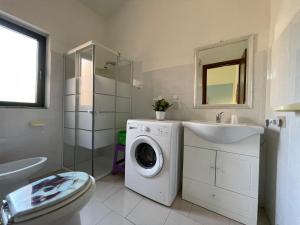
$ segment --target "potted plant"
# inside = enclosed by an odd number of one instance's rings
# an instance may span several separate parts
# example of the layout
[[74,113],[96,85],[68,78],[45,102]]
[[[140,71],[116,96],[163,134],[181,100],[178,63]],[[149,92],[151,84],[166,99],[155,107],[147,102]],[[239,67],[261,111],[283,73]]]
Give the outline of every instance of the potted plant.
[[154,110],[156,113],[156,119],[159,120],[164,120],[165,118],[166,110],[173,105],[171,104],[163,98],[161,97],[156,98],[158,99],[154,99],[154,104],[152,105]]

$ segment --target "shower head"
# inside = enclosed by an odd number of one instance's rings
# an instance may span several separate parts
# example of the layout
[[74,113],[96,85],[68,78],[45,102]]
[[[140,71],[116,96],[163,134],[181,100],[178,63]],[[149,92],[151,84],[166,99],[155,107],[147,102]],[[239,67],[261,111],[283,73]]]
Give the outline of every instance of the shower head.
[[116,62],[112,61],[107,61],[104,66],[105,70],[106,68],[107,70],[109,65],[114,66],[116,66]]

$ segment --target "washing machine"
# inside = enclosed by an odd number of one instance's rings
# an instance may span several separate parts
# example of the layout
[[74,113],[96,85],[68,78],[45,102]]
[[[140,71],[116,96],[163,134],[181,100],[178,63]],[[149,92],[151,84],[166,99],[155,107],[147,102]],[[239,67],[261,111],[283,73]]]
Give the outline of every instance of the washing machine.
[[142,195],[153,200],[165,205],[170,206],[174,200],[180,187],[182,162],[182,127],[181,122],[177,121],[138,120],[127,120],[127,127],[125,169],[125,186]]

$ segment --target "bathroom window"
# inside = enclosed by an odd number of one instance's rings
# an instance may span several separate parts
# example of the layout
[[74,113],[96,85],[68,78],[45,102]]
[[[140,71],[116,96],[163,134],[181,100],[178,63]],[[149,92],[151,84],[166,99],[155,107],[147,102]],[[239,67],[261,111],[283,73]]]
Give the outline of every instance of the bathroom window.
[[25,107],[45,107],[45,75],[46,53],[46,37],[24,27],[0,18],[0,106]]

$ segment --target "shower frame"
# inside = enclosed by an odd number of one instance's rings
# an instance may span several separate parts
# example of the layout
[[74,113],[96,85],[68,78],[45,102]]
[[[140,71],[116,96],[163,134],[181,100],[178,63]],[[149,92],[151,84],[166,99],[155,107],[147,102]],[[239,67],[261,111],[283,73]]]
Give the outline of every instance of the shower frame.
[[[120,53],[94,41],[89,41],[67,52],[64,56],[64,90],[66,85],[66,57],[75,54],[75,77],[76,81],[75,102],[75,129],[74,127],[75,132],[74,155],[73,164],[73,168],[65,167],[64,163],[64,148],[62,153],[62,161],[63,169],[68,170],[76,170],[76,154],[79,150],[78,135],[79,125],[79,112],[81,112],[79,109],[79,101],[80,95],[79,91],[80,85],[81,70],[80,53],[85,50],[92,49],[92,78],[92,90],[92,110],[87,112],[92,114],[92,131],[91,156],[91,175],[95,177],[96,179],[100,179],[105,176],[109,174],[111,171],[98,177],[96,176],[95,169],[95,162],[94,157],[96,149],[95,146],[95,115],[97,112],[95,109],[95,95],[97,94],[95,91],[95,79],[97,75],[96,72],[96,47],[99,47],[104,50],[111,53],[116,56],[116,64],[119,65],[121,61],[126,61],[130,66],[130,78],[129,83],[130,87],[129,108],[129,113],[131,117],[132,109],[132,93],[133,71],[133,65],[132,61],[122,58]],[[114,150],[116,143],[117,123],[116,119],[117,115],[117,97],[121,97],[117,95],[117,87],[118,75],[116,75],[114,80],[115,84],[115,92],[114,96],[115,100],[114,113],[114,125],[113,129],[114,133],[112,150]],[[63,131],[66,129],[65,124],[65,111],[64,109],[63,118]],[[65,140],[65,132],[63,132],[63,139]],[[63,103],[65,106],[65,98],[63,98]],[[65,149],[65,142],[64,143],[64,147]],[[112,167],[112,160],[111,165]]]

